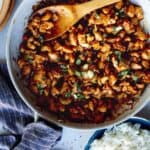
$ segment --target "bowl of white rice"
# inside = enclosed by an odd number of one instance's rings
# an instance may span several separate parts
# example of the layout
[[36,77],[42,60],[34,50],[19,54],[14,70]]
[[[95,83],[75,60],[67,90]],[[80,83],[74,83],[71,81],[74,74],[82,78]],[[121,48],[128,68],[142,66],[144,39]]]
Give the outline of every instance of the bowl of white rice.
[[104,129],[96,131],[90,139],[88,143],[85,148],[85,150],[150,150],[150,121],[142,118],[134,117],[118,125],[108,129]]

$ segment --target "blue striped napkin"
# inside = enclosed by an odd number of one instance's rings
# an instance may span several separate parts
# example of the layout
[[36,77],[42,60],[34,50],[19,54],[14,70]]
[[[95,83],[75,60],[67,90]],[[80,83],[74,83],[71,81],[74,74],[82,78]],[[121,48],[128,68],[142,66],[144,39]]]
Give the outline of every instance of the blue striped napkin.
[[52,147],[60,140],[61,136],[61,129],[57,128],[52,125],[41,119],[39,120],[42,120],[38,122],[34,122],[34,114],[23,102],[17,94],[10,81],[7,70],[6,65],[0,65],[0,150],[48,150],[52,150]]

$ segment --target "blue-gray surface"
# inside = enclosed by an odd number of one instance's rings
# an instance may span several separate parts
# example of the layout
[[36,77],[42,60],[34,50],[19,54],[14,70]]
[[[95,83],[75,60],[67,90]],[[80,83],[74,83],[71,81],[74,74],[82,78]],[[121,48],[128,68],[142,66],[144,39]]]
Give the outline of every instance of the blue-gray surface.
[[0,136],[0,150],[8,150],[12,149],[17,150],[52,150],[52,148],[57,142],[60,139],[61,135],[61,131],[60,129],[52,128],[46,121],[42,120],[38,122],[34,122],[34,114],[23,102],[17,94],[12,85],[7,72],[6,65],[0,65],[0,123],[2,124],[3,132]]

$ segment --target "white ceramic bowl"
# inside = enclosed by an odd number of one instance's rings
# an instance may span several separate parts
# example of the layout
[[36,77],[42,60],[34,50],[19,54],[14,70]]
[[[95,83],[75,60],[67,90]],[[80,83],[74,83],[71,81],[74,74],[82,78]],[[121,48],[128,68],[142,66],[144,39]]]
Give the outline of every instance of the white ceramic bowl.
[[19,7],[15,13],[11,22],[9,30],[7,37],[6,52],[6,56],[9,73],[12,81],[17,91],[20,96],[24,101],[33,111],[38,113],[39,115],[48,120],[61,126],[66,126],[71,128],[86,129],[96,129],[105,128],[124,121],[138,112],[147,104],[150,98],[150,86],[148,86],[141,97],[139,102],[136,104],[132,110],[128,111],[121,115],[116,119],[115,120],[102,123],[98,124],[84,124],[68,122],[59,122],[56,116],[43,111],[42,112],[36,107],[35,103],[36,99],[35,98],[28,89],[24,86],[23,81],[21,81],[18,77],[19,69],[15,61],[14,60],[18,58],[19,52],[19,46],[21,42],[24,31],[24,28],[30,15],[31,15],[32,10],[32,6],[40,0],[24,0]]

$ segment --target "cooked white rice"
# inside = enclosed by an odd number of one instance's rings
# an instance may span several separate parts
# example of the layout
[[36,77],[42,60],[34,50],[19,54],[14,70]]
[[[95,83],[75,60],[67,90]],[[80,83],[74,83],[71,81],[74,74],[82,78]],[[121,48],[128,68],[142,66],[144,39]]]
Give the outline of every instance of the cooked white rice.
[[140,125],[138,124],[133,125],[130,123],[125,123],[116,127],[111,130],[106,130],[103,137],[100,139],[95,140],[91,145],[90,150],[150,150],[150,131],[142,129],[140,129]]

